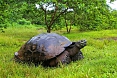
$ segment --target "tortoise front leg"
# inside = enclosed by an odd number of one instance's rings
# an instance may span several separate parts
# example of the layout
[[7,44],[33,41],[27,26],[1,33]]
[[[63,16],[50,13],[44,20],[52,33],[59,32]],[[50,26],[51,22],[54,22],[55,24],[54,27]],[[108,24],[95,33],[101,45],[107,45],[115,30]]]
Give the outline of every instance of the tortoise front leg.
[[74,61],[80,60],[84,58],[83,55],[83,54],[80,50],[77,54],[71,57],[71,60]]

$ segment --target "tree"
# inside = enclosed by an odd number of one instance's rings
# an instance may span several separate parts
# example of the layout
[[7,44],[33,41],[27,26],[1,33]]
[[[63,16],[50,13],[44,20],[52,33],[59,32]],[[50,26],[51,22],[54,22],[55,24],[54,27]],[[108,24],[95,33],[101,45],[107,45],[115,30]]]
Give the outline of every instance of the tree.
[[[44,0],[44,2],[40,2],[39,7],[41,13],[43,10],[44,16],[44,20],[47,28],[47,32],[50,33],[53,27],[52,28],[53,24],[57,21],[56,20],[62,16],[67,14],[69,9],[73,9],[77,7],[78,1],[76,0],[72,1],[72,0],[67,1],[65,0],[57,0],[59,1],[54,0],[50,0],[48,1]],[[54,8],[51,10],[49,10],[49,8]],[[67,25],[67,22],[66,23]]]
[[10,6],[3,1],[0,1],[0,10],[1,8],[0,13],[0,31],[1,29],[3,33],[5,31],[3,29],[7,27],[7,23],[8,19],[9,15],[8,17],[9,13],[8,8]]
[[108,28],[109,24],[108,22],[109,18],[108,18],[110,14],[110,12],[107,6],[106,1],[107,0],[93,0],[87,1],[88,0],[83,0],[79,2],[79,7],[75,10],[78,10],[74,12],[77,12],[77,16],[76,21],[77,19],[77,24],[80,28],[80,30],[83,30],[81,31],[86,30],[97,30],[104,29]]
[[[108,9],[106,2],[106,0],[45,0],[41,1],[37,0],[1,0],[0,3],[1,3],[0,6],[1,10],[0,11],[0,28],[4,28],[5,27],[9,24],[11,24],[18,21],[18,20],[25,19],[29,21],[31,21],[32,24],[35,24],[46,25],[47,32],[51,32],[51,31],[54,27],[55,26],[61,22],[58,21],[62,21],[63,22],[61,18],[63,18],[63,16],[65,20],[64,22],[66,25],[67,32],[70,32],[71,30],[71,25],[75,25],[79,26],[81,30],[96,30],[99,28],[108,28],[109,26],[110,25],[115,25],[116,19],[113,15],[115,15],[114,13],[110,13],[110,12]],[[35,4],[39,4],[39,8],[41,9],[36,9],[35,6]],[[68,11],[69,9],[73,9],[73,12],[70,12]],[[49,10],[48,7],[54,9]],[[110,22],[110,21],[115,22],[112,24]],[[110,1],[115,1],[113,0],[112,0]],[[67,27],[70,26],[69,28]],[[111,17],[111,21],[110,19]],[[68,24],[69,22],[69,26]]]
[[70,33],[73,25],[74,25],[75,21],[75,14],[72,10],[71,12],[65,13],[63,17],[64,17],[66,29],[67,33]]
[[[66,9],[62,11],[59,9],[57,3],[51,2],[48,2],[40,4],[40,8],[44,13],[44,20],[47,28],[47,32],[50,33],[51,31],[52,26],[57,19],[68,10]],[[48,10],[49,6],[55,7],[51,10]]]

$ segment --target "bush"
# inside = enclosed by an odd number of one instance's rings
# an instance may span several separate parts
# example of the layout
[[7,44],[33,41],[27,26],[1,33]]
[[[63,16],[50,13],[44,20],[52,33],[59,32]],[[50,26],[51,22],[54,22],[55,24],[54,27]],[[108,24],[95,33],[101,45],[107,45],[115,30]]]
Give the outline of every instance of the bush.
[[31,23],[32,22],[25,20],[27,19],[22,19],[18,21],[18,24],[23,25],[30,25]]
[[0,24],[0,32],[4,32],[3,33],[5,32],[4,28],[5,30],[8,26],[7,22],[6,24]]

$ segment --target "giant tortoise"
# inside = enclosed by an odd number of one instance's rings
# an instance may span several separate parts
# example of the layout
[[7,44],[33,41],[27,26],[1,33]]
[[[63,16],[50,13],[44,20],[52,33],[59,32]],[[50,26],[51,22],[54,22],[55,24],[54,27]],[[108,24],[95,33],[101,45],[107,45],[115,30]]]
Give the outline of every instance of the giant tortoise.
[[72,42],[67,38],[64,36],[58,35],[60,34],[52,33],[44,33],[33,37],[28,41],[20,48],[18,52],[15,52],[14,57],[15,61],[18,62],[29,63],[27,64],[34,63],[35,65],[39,65],[40,64],[44,66],[51,66],[49,67],[57,66],[61,64],[67,64],[71,62],[72,61],[74,61],[79,60],[83,58],[83,55],[81,51],[79,50],[82,49],[85,45],[86,47],[86,40],[81,40],[77,42]]

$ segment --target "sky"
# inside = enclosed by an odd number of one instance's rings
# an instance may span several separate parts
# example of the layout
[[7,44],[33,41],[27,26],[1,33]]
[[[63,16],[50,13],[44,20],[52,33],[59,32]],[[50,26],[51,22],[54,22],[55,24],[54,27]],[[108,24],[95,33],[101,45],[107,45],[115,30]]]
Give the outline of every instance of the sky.
[[107,0],[107,3],[112,9],[117,10],[117,0],[111,3],[108,2],[111,0]]
[[[107,3],[112,9],[117,10],[117,0],[111,3],[110,2],[109,4],[110,0],[107,0]],[[48,10],[51,10],[56,9],[52,6],[54,5],[51,5],[47,7],[45,7],[46,5],[44,5],[44,9],[45,8]],[[37,9],[40,8],[40,7],[37,3],[36,5]]]

